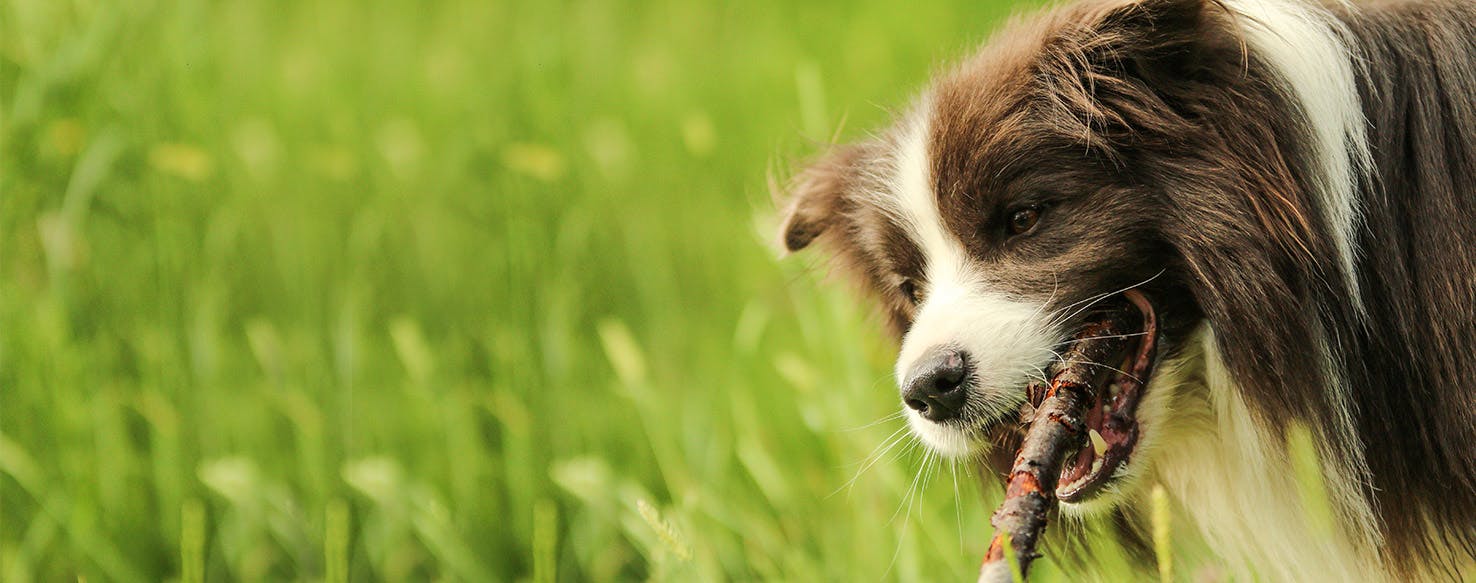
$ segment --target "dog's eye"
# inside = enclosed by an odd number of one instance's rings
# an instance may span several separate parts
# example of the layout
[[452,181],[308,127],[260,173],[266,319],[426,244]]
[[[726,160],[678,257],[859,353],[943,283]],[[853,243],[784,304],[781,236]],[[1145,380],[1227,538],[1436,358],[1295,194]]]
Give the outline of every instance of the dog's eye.
[[908,301],[915,305],[919,303],[919,299],[916,285],[911,278],[905,279],[899,284],[899,290]]
[[1009,235],[1017,235],[1025,233],[1029,231],[1035,227],[1040,219],[1041,209],[1040,205],[1030,205],[1030,206],[1019,208],[1014,210],[1009,214],[1007,228]]

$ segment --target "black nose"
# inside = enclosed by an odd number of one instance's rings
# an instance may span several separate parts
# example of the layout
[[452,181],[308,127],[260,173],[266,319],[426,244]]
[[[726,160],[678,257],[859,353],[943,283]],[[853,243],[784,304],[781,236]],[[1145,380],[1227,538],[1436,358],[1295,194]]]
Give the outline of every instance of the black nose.
[[963,352],[952,347],[935,347],[924,354],[913,367],[908,380],[904,383],[903,398],[906,405],[931,421],[940,422],[958,417],[967,399],[968,362]]

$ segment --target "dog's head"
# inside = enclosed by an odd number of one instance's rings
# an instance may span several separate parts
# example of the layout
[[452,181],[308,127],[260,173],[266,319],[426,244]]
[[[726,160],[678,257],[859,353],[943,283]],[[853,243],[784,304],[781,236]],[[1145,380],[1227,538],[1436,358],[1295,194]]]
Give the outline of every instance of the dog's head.
[[[1273,258],[1297,257],[1311,245],[1301,190],[1287,171],[1287,144],[1264,119],[1280,106],[1264,67],[1249,62],[1225,12],[1214,2],[1189,0],[1087,2],[1015,24],[972,59],[938,78],[889,130],[866,141],[836,147],[794,177],[781,238],[790,251],[820,243],[881,307],[902,345],[894,372],[913,433],[934,450],[956,456],[983,455],[1018,422],[1027,384],[1040,379],[1093,309],[1130,288],[1152,298],[1161,326],[1160,356],[1180,349],[1186,332],[1208,316],[1234,319],[1237,304],[1275,301],[1282,291],[1248,283],[1288,268]],[[1092,479],[1082,501],[1147,462],[1133,460]],[[1294,326],[1298,321],[1288,313],[1275,326]]]

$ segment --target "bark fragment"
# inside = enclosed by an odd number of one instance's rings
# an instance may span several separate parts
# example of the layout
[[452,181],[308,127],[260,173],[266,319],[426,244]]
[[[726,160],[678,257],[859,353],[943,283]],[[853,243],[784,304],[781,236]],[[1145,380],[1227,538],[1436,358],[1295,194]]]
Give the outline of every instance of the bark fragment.
[[1094,383],[1104,370],[1100,364],[1123,353],[1133,313],[1130,308],[1107,313],[1081,330],[1062,357],[1051,369],[1050,384],[1032,383],[1026,394],[1037,410],[1009,473],[1005,498],[990,520],[996,531],[981,568],[979,581],[992,583],[1013,581],[1013,577],[1004,558],[1004,546],[1008,540],[1022,576],[1038,555],[1036,548],[1050,512],[1056,502],[1055,491],[1065,456],[1086,444],[1085,414],[1096,398]]

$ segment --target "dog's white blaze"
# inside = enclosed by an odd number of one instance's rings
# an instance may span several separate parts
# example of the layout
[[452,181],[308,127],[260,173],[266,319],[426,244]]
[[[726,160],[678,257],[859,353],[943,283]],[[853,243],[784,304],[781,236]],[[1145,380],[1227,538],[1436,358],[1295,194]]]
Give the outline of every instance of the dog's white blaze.
[[[950,345],[960,347],[968,354],[978,381],[978,393],[971,398],[971,414],[987,420],[1016,410],[1024,400],[1023,387],[1051,357],[1056,335],[1042,304],[1014,298],[992,289],[985,274],[970,260],[961,242],[943,225],[932,185],[928,147],[929,109],[925,100],[902,134],[895,153],[889,211],[902,224],[925,257],[924,300],[902,345],[895,372],[899,385],[904,382],[918,358],[935,346]],[[970,435],[962,429],[925,420],[910,409],[906,409],[912,430],[926,444],[944,455],[963,456],[986,444],[972,442]]]
[[1316,3],[1303,0],[1226,0],[1225,5],[1239,16],[1238,20],[1250,48],[1277,71],[1298,102],[1308,122],[1320,175],[1312,177],[1324,209],[1325,219],[1330,225],[1353,304],[1361,312],[1363,308],[1356,275],[1357,255],[1355,236],[1362,222],[1358,191],[1360,179],[1372,171],[1372,153],[1368,141],[1366,124],[1356,82],[1352,36],[1346,25]]

